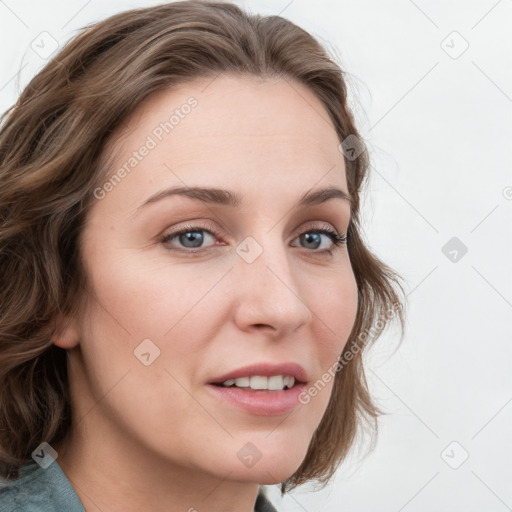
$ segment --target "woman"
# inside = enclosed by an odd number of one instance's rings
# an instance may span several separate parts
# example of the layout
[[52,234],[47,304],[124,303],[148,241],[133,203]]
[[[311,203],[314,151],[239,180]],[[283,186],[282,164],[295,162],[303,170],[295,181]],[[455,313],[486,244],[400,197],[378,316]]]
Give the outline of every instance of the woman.
[[4,118],[0,134],[0,276],[1,475],[7,485],[0,490],[0,510],[132,511],[189,510],[275,511],[259,486],[280,483],[282,494],[308,481],[328,482],[348,452],[365,420],[375,423],[378,413],[366,386],[361,351],[376,339],[394,315],[403,323],[399,277],[365,247],[359,224],[360,193],[368,168],[367,156],[347,106],[343,73],[309,34],[283,18],[248,15],[233,4],[189,1],[123,12],[82,30],[30,83]]

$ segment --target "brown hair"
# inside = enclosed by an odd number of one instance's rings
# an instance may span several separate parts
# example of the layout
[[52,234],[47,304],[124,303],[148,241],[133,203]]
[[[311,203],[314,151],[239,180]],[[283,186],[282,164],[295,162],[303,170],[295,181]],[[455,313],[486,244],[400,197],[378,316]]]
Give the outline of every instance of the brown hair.
[[[65,436],[71,425],[71,409],[68,389],[67,352],[51,343],[57,315],[79,313],[86,293],[92,293],[81,261],[80,236],[95,190],[106,174],[102,164],[110,135],[147,96],[162,89],[227,72],[260,77],[279,77],[306,85],[319,98],[331,118],[341,143],[351,134],[362,143],[348,107],[344,73],[310,34],[282,17],[250,15],[231,3],[186,1],[127,11],[86,27],[62,48],[28,84],[15,104],[1,117],[0,142],[0,476],[8,480],[18,478],[20,467],[31,460],[31,453],[41,442],[56,443]],[[360,194],[367,179],[369,160],[366,149],[356,158],[345,158],[348,189],[353,199],[348,237],[349,253],[358,288],[358,314],[343,354],[348,356],[335,375],[334,387],[326,412],[312,438],[308,451],[297,472],[281,483],[282,494],[312,479],[326,484],[348,452],[365,420],[377,430],[377,416],[383,413],[373,403],[366,384],[361,350],[376,340],[393,316],[400,320],[403,336],[404,322],[400,276],[371,253],[362,238],[359,216]]]

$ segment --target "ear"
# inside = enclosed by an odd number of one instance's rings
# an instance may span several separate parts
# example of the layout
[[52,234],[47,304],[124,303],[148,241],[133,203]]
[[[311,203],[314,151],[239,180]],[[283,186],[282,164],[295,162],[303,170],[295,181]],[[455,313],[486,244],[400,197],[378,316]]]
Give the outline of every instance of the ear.
[[54,344],[59,347],[65,349],[70,349],[76,347],[79,343],[79,334],[77,322],[73,318],[64,316],[60,313],[55,320],[55,329],[51,338]]

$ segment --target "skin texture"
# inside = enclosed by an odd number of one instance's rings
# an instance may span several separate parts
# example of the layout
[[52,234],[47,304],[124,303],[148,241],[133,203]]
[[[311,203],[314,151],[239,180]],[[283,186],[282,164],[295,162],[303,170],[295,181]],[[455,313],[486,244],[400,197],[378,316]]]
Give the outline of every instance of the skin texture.
[[[57,446],[59,463],[88,511],[253,511],[259,484],[276,484],[293,474],[305,456],[313,434],[325,412],[333,386],[333,380],[306,405],[298,405],[290,414],[263,417],[248,413],[209,394],[205,384],[229,371],[256,362],[297,362],[307,370],[310,385],[334,364],[349,336],[356,315],[357,289],[346,245],[336,247],[327,235],[321,234],[319,247],[299,236],[316,228],[331,228],[345,235],[350,219],[350,203],[339,198],[300,210],[295,205],[306,191],[335,186],[347,192],[345,168],[335,129],[320,101],[304,86],[284,80],[223,75],[152,94],[126,121],[114,140],[118,155],[109,177],[128,160],[158,125],[192,96],[199,102],[127,176],[89,210],[81,251],[95,294],[79,318],[60,318],[55,344],[68,350],[70,382],[75,424],[66,441]],[[148,197],[170,186],[208,186],[229,189],[243,196],[243,204],[236,207],[203,203],[186,197],[172,196],[135,211]],[[189,225],[217,231],[218,236],[200,230],[196,237],[204,236],[199,254],[193,255],[195,245],[182,237],[163,242],[162,237]],[[133,353],[143,339],[150,339],[160,350],[160,356],[146,367]],[[250,264],[236,253],[237,246],[250,235],[264,251]],[[249,441],[263,454],[255,466],[245,467],[236,454]],[[332,255],[319,251],[333,247]]]

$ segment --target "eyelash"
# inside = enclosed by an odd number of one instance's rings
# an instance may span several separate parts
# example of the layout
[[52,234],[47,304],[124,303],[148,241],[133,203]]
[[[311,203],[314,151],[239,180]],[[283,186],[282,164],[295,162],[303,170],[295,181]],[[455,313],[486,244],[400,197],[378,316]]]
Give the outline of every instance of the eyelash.
[[[338,249],[347,244],[347,234],[341,235],[336,231],[326,228],[318,228],[312,227],[299,234],[297,238],[307,233],[326,234],[334,244],[332,248],[319,251],[315,250],[311,250],[311,252],[320,254],[331,255],[333,254],[334,250]],[[189,225],[178,231],[165,235],[160,242],[164,244],[180,235],[192,232],[206,232],[212,235],[216,238],[220,238],[219,233],[214,230],[208,229],[202,226]],[[167,249],[179,252],[191,254],[202,252],[212,247],[211,245],[210,247],[195,249],[188,248],[182,249]]]

